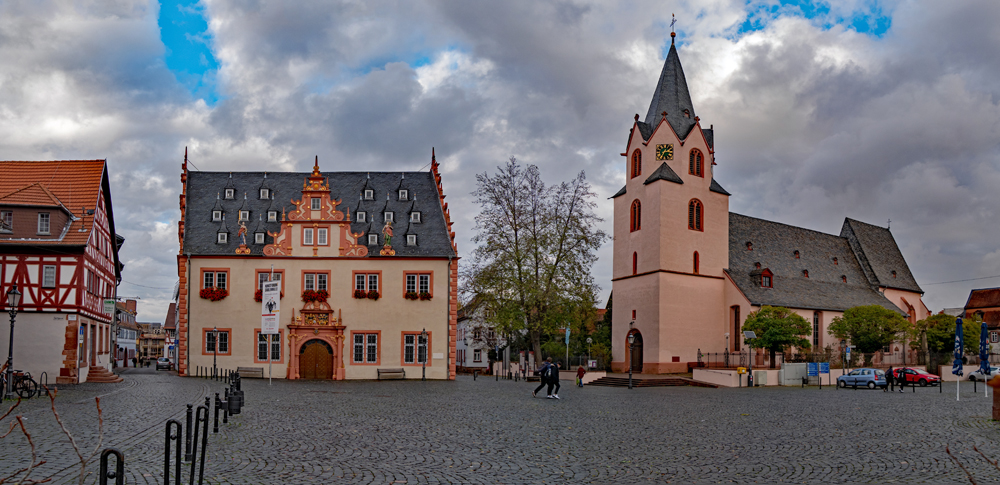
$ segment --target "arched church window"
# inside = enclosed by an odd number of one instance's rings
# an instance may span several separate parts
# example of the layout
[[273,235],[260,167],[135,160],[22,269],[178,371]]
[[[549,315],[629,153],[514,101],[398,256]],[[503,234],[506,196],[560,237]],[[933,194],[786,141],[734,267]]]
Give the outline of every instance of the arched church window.
[[695,274],[699,274],[700,270],[700,258],[699,254],[696,250],[693,254],[693,273]]
[[637,148],[633,153],[631,159],[631,177],[633,178],[641,175],[641,151]]
[[631,206],[630,213],[630,233],[641,229],[641,204],[638,200],[634,200]]
[[690,153],[689,160],[689,174],[698,176],[703,177],[704,176],[703,171],[704,159],[703,155],[701,151],[697,149],[692,149]]
[[703,231],[703,205],[698,199],[692,199],[689,203],[689,229],[699,231]]
[[637,274],[637,254],[638,253],[634,252],[632,258],[632,274],[635,275]]

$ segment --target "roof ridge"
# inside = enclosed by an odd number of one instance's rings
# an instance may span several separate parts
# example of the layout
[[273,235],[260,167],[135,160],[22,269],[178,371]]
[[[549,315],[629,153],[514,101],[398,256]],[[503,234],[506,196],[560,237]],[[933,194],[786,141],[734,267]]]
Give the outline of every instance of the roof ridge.
[[838,235],[824,232],[817,230],[793,225],[781,222],[773,221],[757,217],[749,216],[730,211],[730,215],[734,215],[751,219],[753,219],[769,223],[783,226],[799,230],[811,232],[824,235],[846,240],[848,238]]

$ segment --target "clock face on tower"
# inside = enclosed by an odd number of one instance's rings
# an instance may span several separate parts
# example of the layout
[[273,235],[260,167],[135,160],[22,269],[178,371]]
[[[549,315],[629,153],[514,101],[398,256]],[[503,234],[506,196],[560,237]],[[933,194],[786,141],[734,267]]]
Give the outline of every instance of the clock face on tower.
[[656,160],[673,160],[673,144],[657,144],[656,147]]

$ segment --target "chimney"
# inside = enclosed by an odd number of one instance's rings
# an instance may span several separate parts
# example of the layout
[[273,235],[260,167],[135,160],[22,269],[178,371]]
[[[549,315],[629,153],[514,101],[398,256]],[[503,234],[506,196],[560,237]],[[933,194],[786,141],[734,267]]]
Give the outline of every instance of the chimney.
[[126,300],[126,309],[132,313],[136,313],[136,300],[128,299],[130,300]]

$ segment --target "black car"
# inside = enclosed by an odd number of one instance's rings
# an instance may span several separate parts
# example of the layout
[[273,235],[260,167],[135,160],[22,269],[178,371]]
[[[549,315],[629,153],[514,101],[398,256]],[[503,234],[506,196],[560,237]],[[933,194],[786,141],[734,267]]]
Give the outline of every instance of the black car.
[[160,370],[162,369],[167,370],[171,370],[172,366],[169,358],[165,357],[159,357],[156,362],[156,370]]

